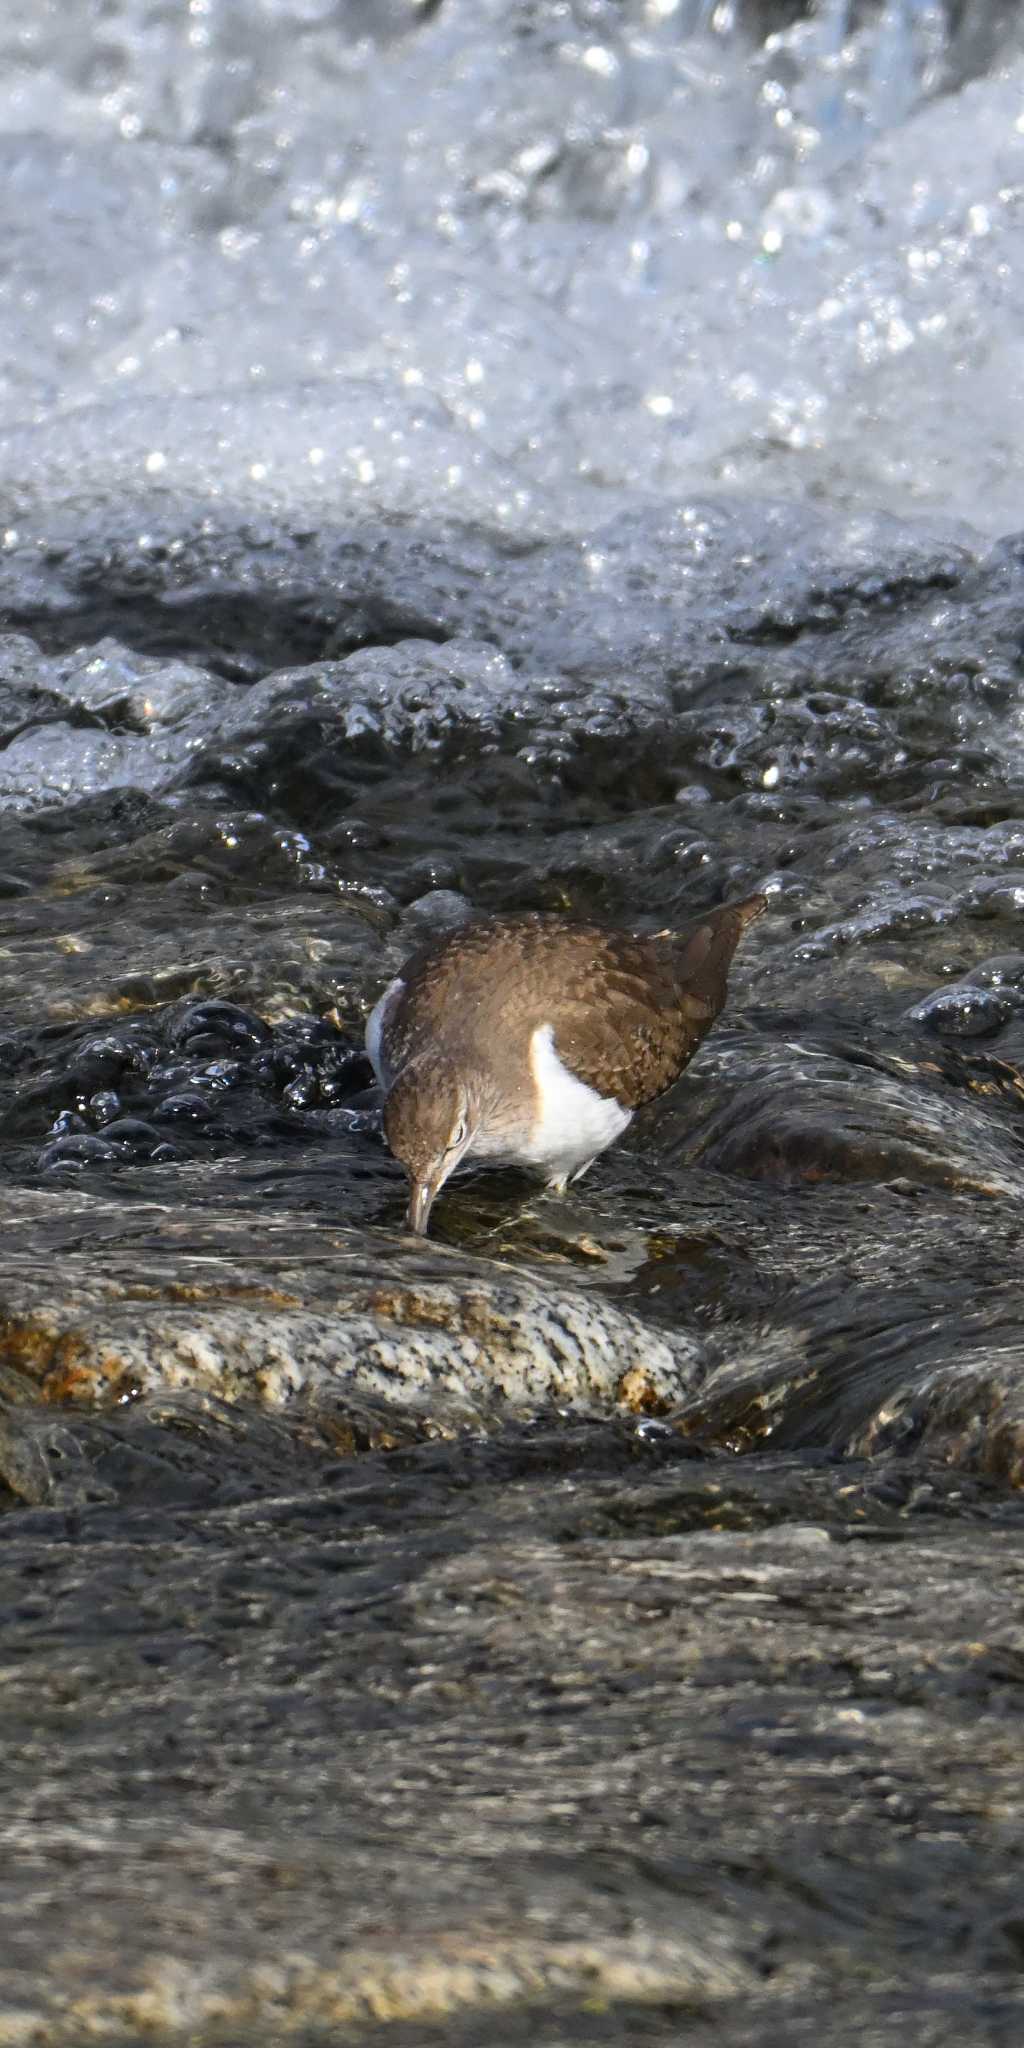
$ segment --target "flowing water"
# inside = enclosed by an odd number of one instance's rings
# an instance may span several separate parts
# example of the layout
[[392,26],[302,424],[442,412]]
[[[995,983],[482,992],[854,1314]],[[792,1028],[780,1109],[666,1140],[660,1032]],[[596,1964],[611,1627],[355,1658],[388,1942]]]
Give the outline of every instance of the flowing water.
[[[1016,7],[993,0],[819,0],[271,0],[8,0],[0,13],[0,464],[0,886],[2,1802],[0,2043],[111,2041],[588,2044],[1019,2043],[1024,2029],[1020,1887],[1024,1549],[1024,556],[1020,512],[1024,36]],[[360,1036],[365,1013],[410,949],[469,910],[563,909],[654,930],[757,887],[771,903],[736,958],[729,1009],[677,1089],[562,1199],[509,1172],[458,1176],[424,1245],[403,1235],[404,1178],[384,1150]]]

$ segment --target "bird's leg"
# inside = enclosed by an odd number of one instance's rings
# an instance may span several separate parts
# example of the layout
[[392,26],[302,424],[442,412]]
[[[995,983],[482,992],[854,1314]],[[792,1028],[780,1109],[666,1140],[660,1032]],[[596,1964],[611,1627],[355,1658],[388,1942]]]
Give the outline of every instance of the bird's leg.
[[593,1158],[585,1161],[579,1166],[560,1175],[548,1179],[546,1185],[548,1192],[558,1195],[564,1195],[569,1185],[574,1184],[587,1172],[594,1162]]

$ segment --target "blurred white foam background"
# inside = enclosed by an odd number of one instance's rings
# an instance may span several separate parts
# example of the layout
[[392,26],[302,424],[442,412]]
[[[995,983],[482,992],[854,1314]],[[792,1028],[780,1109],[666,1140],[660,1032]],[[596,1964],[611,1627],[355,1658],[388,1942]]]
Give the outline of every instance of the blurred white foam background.
[[1018,449],[1024,434],[1022,211],[1024,207],[1024,34],[1016,7],[823,0],[811,15],[693,0],[99,0],[8,0],[0,18],[0,444],[10,528],[42,506],[76,520],[180,496],[314,518],[341,508],[457,518],[519,533],[570,531],[635,501],[723,488],[761,499],[817,493],[834,505],[964,521],[991,533],[1019,523]]

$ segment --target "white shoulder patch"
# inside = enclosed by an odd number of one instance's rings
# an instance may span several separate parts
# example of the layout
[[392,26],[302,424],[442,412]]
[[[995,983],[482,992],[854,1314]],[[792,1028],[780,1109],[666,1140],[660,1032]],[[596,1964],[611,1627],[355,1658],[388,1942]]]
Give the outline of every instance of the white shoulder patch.
[[530,1062],[538,1099],[538,1116],[530,1138],[530,1160],[546,1170],[551,1180],[562,1181],[578,1173],[625,1131],[633,1115],[612,1097],[604,1098],[570,1072],[555,1051],[553,1026],[546,1025],[534,1031],[530,1047]]
[[384,1089],[389,1088],[394,1077],[393,1072],[383,1056],[382,1039],[388,1022],[405,990],[405,983],[399,976],[389,984],[376,1004],[367,1021],[365,1033],[365,1048],[379,1084]]

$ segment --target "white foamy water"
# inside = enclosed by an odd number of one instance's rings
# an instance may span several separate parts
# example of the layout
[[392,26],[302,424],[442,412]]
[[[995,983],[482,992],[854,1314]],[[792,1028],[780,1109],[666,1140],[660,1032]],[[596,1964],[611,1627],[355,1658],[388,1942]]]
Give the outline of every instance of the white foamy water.
[[897,0],[868,11],[834,0],[764,39],[773,14],[690,0],[528,4],[528,0],[117,0],[70,17],[64,0],[10,0],[0,23],[0,439],[10,523],[121,526],[172,502],[201,506],[207,516],[401,512],[535,534],[593,525],[635,502],[724,489],[761,500],[815,492],[833,505],[960,520],[991,533],[1018,524],[1017,449],[1024,433],[1024,387],[1018,373],[1024,275],[1024,54],[1015,12],[974,1],[953,36],[942,6]]

